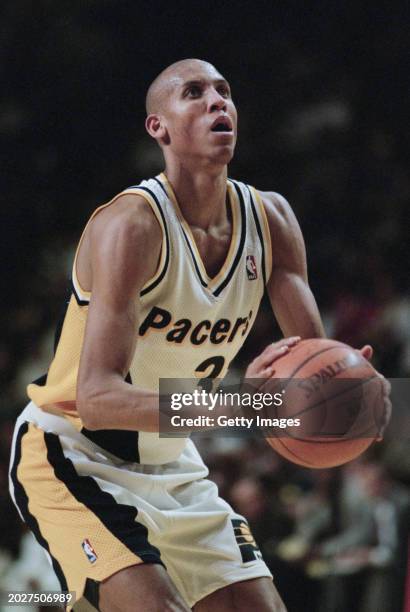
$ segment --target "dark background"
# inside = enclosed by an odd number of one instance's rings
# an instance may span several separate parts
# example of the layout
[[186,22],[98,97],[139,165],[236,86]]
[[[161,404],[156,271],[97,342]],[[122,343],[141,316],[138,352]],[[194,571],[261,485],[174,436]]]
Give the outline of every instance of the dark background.
[[[385,2],[377,6],[361,2],[319,1],[311,3],[233,2],[135,2],[116,0],[50,1],[11,0],[2,2],[0,41],[1,220],[1,278],[3,334],[0,342],[2,446],[2,478],[5,490],[9,443],[13,420],[25,403],[25,384],[46,370],[51,354],[51,335],[64,299],[74,247],[92,210],[124,188],[161,170],[160,152],[144,132],[144,96],[149,83],[167,65],[185,57],[198,57],[213,62],[230,82],[239,114],[239,142],[229,175],[264,189],[279,191],[291,202],[299,219],[307,245],[310,280],[330,335],[357,346],[369,341],[375,346],[375,363],[387,377],[410,375],[409,226],[409,87],[409,11],[405,3]],[[278,460],[264,469],[240,468],[248,451],[245,445],[231,450],[204,448],[214,476],[227,498],[235,497],[227,484],[247,482],[251,511],[258,505],[248,487],[256,486],[267,504],[254,521],[254,531],[261,530],[261,538],[277,542],[297,529],[298,519],[278,494],[290,483],[297,489],[301,506],[319,491],[321,474],[295,468]],[[369,454],[358,469],[364,480],[380,468],[389,488],[403,493],[409,480],[408,447],[388,439]],[[327,581],[307,579],[304,562],[285,564],[282,592],[297,578],[310,595],[289,604],[289,610],[336,610],[322,587]],[[247,363],[273,332],[268,326],[268,308],[265,304],[253,335],[238,361],[238,368]],[[2,522],[15,528],[1,531],[0,546],[18,558],[19,528],[14,511],[6,500]],[[344,590],[355,593],[353,610],[375,570],[366,566]],[[396,547],[391,564],[381,572],[405,572],[405,553]],[[387,581],[387,600],[399,610],[402,581],[393,585]],[[342,470],[333,470],[329,480],[334,488],[346,476]],[[258,525],[271,525],[279,512],[283,520],[266,535]],[[333,508],[331,533],[343,533],[343,521],[334,520]],[[272,452],[261,446],[260,457]],[[272,551],[272,563],[279,563],[277,554]],[[400,531],[401,542],[406,541],[407,532]],[[314,541],[325,541],[322,532]]]

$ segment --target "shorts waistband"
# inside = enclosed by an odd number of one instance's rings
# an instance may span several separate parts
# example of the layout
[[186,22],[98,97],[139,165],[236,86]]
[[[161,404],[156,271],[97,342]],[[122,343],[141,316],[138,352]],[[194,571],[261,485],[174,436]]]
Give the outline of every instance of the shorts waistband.
[[18,417],[18,423],[27,421],[32,423],[44,431],[71,438],[96,448],[108,454],[113,458],[123,462],[140,463],[140,459],[138,449],[138,432],[125,430],[104,430],[90,431],[83,427],[80,431],[76,429],[72,423],[67,419],[61,416],[52,414],[41,409],[32,400]]
[[27,421],[36,425],[45,431],[47,431],[61,435],[75,436],[81,437],[80,433],[66,418],[46,412],[40,408],[33,402],[31,401],[19,416],[17,421]]

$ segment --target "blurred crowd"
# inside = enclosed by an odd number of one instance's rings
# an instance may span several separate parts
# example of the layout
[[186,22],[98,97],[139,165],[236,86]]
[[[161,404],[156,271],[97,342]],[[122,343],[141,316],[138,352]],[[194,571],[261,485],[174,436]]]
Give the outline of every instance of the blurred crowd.
[[[356,347],[372,343],[375,366],[389,378],[410,377],[410,323],[408,211],[409,201],[407,110],[400,87],[407,73],[407,30],[398,11],[377,9],[365,28],[359,3],[349,2],[346,16],[336,4],[331,11],[306,12],[302,20],[289,17],[286,23],[268,16],[263,24],[257,11],[229,14],[230,29],[224,32],[226,47],[219,45],[223,7],[218,6],[218,18],[198,5],[198,13],[208,25],[205,37],[190,45],[172,36],[172,10],[152,28],[138,27],[138,49],[133,23],[142,23],[138,3],[89,0],[77,3],[5,1],[0,49],[0,69],[8,84],[0,96],[1,165],[4,170],[1,255],[4,264],[1,276],[3,334],[0,341],[1,400],[0,421],[0,590],[15,582],[19,587],[52,585],[52,581],[7,495],[7,469],[13,422],[25,403],[25,385],[46,371],[53,349],[53,332],[66,296],[74,248],[90,212],[118,191],[162,169],[159,152],[143,133],[143,99],[146,86],[166,64],[183,57],[199,55],[214,62],[230,81],[239,111],[239,143],[230,176],[283,193],[295,209],[306,240],[311,283],[329,335]],[[280,459],[263,440],[198,439],[198,443],[222,494],[247,518],[290,612],[403,612],[408,548],[410,466],[408,436],[386,435],[386,440],[353,464],[333,470],[305,470]],[[279,337],[279,329],[271,327],[269,307],[265,299],[254,330],[234,364],[239,371],[270,341]],[[242,24],[260,36],[248,39]],[[188,27],[186,14],[178,22],[180,28]],[[229,44],[241,53],[226,53]]]

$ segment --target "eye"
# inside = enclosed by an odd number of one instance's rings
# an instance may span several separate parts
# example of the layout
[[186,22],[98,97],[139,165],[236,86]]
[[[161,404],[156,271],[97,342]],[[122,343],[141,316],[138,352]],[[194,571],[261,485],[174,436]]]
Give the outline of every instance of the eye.
[[222,84],[217,87],[218,94],[219,93],[222,97],[226,97],[226,98],[230,97],[230,90],[228,86],[223,84]]
[[185,95],[191,98],[195,98],[200,97],[200,96],[202,92],[201,87],[198,85],[191,85],[185,90]]

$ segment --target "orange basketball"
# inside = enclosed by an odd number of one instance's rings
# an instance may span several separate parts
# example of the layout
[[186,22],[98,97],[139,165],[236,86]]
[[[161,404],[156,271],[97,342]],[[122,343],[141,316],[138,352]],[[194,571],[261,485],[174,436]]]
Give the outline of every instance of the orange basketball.
[[[382,383],[374,368],[358,351],[343,343],[327,339],[311,339],[302,341],[291,349],[289,353],[275,363],[274,377],[264,384],[260,392],[282,392],[282,405],[264,410],[263,416],[294,420],[286,422],[286,428],[268,427],[265,433],[268,443],[281,455],[292,462],[310,468],[326,468],[341,465],[357,457],[367,449],[378,436],[383,419],[384,404]],[[299,421],[299,426],[294,425]]]

